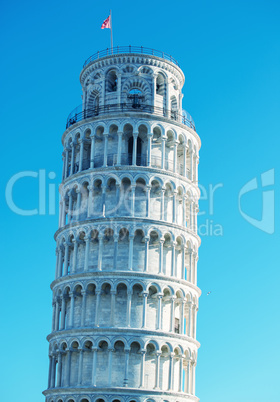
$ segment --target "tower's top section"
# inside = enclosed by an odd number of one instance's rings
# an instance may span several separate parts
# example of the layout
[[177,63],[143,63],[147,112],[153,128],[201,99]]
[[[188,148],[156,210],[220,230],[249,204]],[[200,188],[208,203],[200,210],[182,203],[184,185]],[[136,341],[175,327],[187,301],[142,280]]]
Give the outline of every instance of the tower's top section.
[[70,113],[67,122],[67,128],[83,119],[106,113],[143,112],[175,120],[179,123],[184,124],[195,130],[194,123],[190,115],[182,109],[182,89],[185,79],[184,75],[177,62],[171,55],[149,48],[130,46],[122,46],[99,51],[94,54],[85,61],[80,77],[83,93],[83,104]]

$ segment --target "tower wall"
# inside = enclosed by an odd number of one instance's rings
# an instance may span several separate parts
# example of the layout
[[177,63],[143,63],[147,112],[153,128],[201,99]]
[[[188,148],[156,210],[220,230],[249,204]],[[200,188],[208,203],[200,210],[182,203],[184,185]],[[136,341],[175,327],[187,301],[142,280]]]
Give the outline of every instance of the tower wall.
[[61,197],[59,227],[55,235],[57,260],[54,280],[51,285],[53,296],[52,330],[48,338],[50,349],[49,355],[50,363],[48,389],[44,392],[47,402],[167,401],[172,402],[195,401],[195,369],[199,344],[196,339],[196,318],[200,291],[197,286],[197,257],[200,240],[196,232],[197,205],[199,196],[197,181],[198,154],[200,142],[191,117],[182,111],[182,87],[184,83],[183,73],[175,63],[152,55],[123,53],[96,59],[85,66],[80,76],[83,92],[83,104],[69,115],[66,130],[63,135],[63,179],[60,188]]

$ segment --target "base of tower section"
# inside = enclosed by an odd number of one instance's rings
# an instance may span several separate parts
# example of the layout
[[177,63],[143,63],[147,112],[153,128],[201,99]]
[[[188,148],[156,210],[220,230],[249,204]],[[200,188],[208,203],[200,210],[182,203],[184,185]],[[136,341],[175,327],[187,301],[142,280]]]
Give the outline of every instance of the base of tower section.
[[100,399],[105,402],[111,402],[116,400],[117,398],[119,402],[182,402],[186,401],[193,402],[199,402],[199,400],[196,396],[180,392],[155,390],[138,389],[128,388],[94,388],[81,387],[77,388],[61,388],[49,389],[43,392],[46,397],[46,402],[53,402],[57,401],[66,402],[78,402],[82,401],[95,402],[101,402]]

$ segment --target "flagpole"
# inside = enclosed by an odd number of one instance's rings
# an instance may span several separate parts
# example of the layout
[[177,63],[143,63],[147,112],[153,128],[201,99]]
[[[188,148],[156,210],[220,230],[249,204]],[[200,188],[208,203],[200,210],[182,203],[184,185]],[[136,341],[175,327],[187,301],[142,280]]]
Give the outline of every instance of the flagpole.
[[110,20],[111,34],[111,52],[113,55],[113,40],[112,25],[112,14],[110,9]]

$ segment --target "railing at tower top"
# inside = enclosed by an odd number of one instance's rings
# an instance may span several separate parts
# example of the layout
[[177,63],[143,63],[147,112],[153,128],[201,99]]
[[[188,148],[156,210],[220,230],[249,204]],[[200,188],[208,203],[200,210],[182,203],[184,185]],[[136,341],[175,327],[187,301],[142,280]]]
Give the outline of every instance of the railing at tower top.
[[196,131],[194,122],[192,118],[188,113],[184,111],[184,115],[179,114],[176,110],[168,110],[164,108],[145,104],[133,104],[123,103],[121,104],[115,104],[99,106],[92,109],[83,109],[83,105],[76,107],[68,116],[66,125],[66,129],[72,125],[80,121],[103,114],[111,113],[126,112],[144,113],[148,113],[167,118],[176,121],[189,127]]
[[178,62],[170,55],[160,51],[153,49],[144,47],[132,46],[116,46],[118,47],[109,48],[99,51],[94,54],[87,59],[84,64],[83,67],[84,68],[91,62],[103,57],[115,55],[120,54],[124,54],[129,53],[149,55],[159,57],[169,61],[180,67]]

